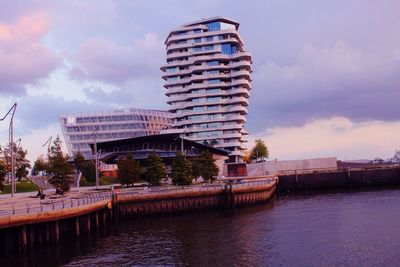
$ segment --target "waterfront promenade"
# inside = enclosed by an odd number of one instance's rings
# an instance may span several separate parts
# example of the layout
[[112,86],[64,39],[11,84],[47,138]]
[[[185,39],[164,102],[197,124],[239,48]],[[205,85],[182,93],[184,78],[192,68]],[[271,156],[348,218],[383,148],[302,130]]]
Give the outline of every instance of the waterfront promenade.
[[[101,186],[97,189],[94,187],[89,187],[73,188],[68,192],[63,195],[55,194],[55,189],[48,189],[44,191],[46,196],[44,200],[36,197],[37,192],[18,193],[13,198],[8,194],[0,195],[0,219],[5,217],[17,215],[20,216],[51,212],[74,208],[87,206],[95,203],[107,201],[112,201],[113,194],[117,195],[121,198],[132,197],[161,197],[167,195],[175,195],[198,192],[198,193],[214,191],[221,191],[225,190],[226,183],[215,183],[213,184],[205,184],[186,186],[183,187],[177,186],[136,187],[122,188],[112,191],[110,186]],[[251,188],[261,184],[271,183],[274,180],[271,178],[262,178],[257,180],[237,182],[232,184],[232,189]],[[115,185],[118,189],[121,185]],[[0,224],[0,228],[6,226]]]

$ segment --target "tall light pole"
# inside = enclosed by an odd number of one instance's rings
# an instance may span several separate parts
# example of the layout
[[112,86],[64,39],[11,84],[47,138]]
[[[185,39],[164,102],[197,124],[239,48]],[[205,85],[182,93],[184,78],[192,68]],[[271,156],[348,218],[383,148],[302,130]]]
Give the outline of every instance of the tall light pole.
[[52,136],[50,136],[47,140],[42,146],[43,148],[47,143],[48,145],[48,150],[47,148],[48,155],[49,157],[50,153],[50,149],[52,138]]
[[98,166],[99,168],[98,159],[97,143],[97,139],[98,127],[95,127],[95,128],[91,134],[90,133],[89,139],[92,135],[93,136],[94,142],[94,152],[93,154],[95,158],[95,169],[96,185],[96,189],[98,189],[99,185],[99,171]]
[[[13,152],[14,158],[14,177],[13,175],[14,179],[13,188],[14,193],[16,193],[16,170],[15,172],[16,167],[16,163],[18,154],[17,154],[19,149],[21,145],[21,138],[18,139],[18,140],[14,142],[15,146],[15,151]],[[12,149],[13,151],[14,149],[14,145]],[[18,142],[18,146],[17,144]]]
[[0,121],[3,121],[7,116],[11,114],[11,118],[9,128],[9,145],[10,149],[11,167],[11,196],[14,197],[15,192],[16,188],[15,183],[15,157],[14,153],[13,128],[13,120],[17,105],[17,103],[14,103],[14,104],[3,118],[0,119]]

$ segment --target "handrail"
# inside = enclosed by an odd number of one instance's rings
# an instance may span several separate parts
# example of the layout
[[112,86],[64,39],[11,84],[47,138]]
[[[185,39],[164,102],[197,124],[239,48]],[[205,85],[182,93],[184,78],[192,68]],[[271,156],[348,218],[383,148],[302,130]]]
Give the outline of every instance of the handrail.
[[[46,212],[84,206],[106,200],[111,200],[114,192],[108,191],[102,192],[95,192],[87,194],[83,196],[72,196],[71,198],[53,199],[49,198],[33,203],[15,203],[15,201],[3,202],[0,211],[0,219],[2,216],[19,215]],[[143,190],[122,190],[118,194],[121,196],[148,195],[146,196],[168,195],[172,193],[199,192],[224,191],[226,183],[217,183],[215,184],[210,184],[198,186],[184,186],[183,188],[179,186],[170,186],[163,188],[154,188],[144,187]],[[238,181],[231,183],[232,189],[237,188],[246,188],[269,184],[274,180],[270,178],[267,178],[259,181]]]
[[8,202],[4,202],[0,210],[0,217],[5,216],[26,214],[51,211],[82,206],[94,203],[105,200],[111,200],[112,192],[96,192],[94,193],[88,194],[82,197],[74,197],[67,199],[45,199],[35,203],[23,203],[17,204],[14,202],[6,203]]

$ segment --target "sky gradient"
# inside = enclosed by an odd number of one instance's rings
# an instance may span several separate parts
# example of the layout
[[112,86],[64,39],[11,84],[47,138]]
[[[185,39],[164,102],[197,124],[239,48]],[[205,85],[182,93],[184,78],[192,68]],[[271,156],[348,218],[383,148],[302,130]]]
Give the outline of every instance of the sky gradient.
[[[224,16],[240,22],[239,31],[244,41],[245,49],[253,54],[253,79],[247,128],[250,133],[248,146],[256,138],[263,138],[270,148],[272,159],[294,159],[336,156],[340,159],[356,159],[391,158],[400,146],[400,26],[400,1],[394,0],[371,1],[355,0],[322,1],[306,0],[300,2],[279,0],[248,1],[245,5],[238,1],[127,1],[64,0],[59,1],[42,0],[0,1],[0,115],[5,114],[14,102],[18,102],[15,130],[16,138],[21,138],[31,160],[46,151],[41,145],[51,136],[62,135],[56,116],[62,113],[91,111],[127,107],[168,109],[159,67],[166,62],[164,41],[170,30],[185,23],[207,17]],[[0,122],[0,145],[7,144],[8,121]]]

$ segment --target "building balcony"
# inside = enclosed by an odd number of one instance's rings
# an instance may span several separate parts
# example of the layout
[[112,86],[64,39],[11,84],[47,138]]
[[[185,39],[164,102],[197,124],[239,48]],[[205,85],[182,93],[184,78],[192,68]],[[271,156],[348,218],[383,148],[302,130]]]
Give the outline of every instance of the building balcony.
[[175,113],[174,115],[174,119],[182,118],[187,116],[194,115],[204,115],[218,113],[236,112],[240,112],[243,115],[247,115],[248,112],[246,107],[238,105],[235,105],[235,106],[227,108],[227,107],[220,108],[212,110],[195,110],[197,111],[190,110],[179,113]]
[[184,87],[182,87],[174,89],[170,88],[171,86],[180,85],[176,83],[172,83],[164,85],[164,87],[168,89],[166,93],[167,96],[174,93],[186,93],[192,90],[200,89],[219,88],[223,88],[237,86],[242,86],[248,88],[250,91],[251,87],[250,81],[246,80],[248,79],[241,79],[235,80],[231,82],[226,82],[222,81],[218,83],[207,83],[203,82],[199,83],[193,83]]
[[241,60],[241,61],[233,63],[227,62],[216,65],[210,66],[205,63],[203,63],[199,65],[193,65],[189,67],[186,67],[186,69],[178,70],[174,72],[166,72],[166,70],[164,70],[164,74],[162,77],[165,81],[169,77],[180,76],[185,75],[189,75],[193,73],[203,72],[209,70],[219,70],[223,71],[230,70],[234,68],[246,68],[246,69],[250,74],[252,71],[250,62],[245,60]]
[[227,30],[211,31],[207,31],[200,33],[191,33],[184,35],[179,35],[171,36],[167,39],[165,43],[168,49],[172,42],[178,42],[183,40],[187,40],[196,38],[200,38],[212,36],[216,36],[224,34],[227,34],[236,37],[237,41],[239,39],[241,46],[243,43],[239,34],[237,30],[231,29],[225,29]]
[[[186,43],[178,44],[171,43],[167,48],[167,52],[183,49],[189,49],[195,47],[210,45],[218,45],[224,43],[234,43],[238,45],[240,47],[242,46],[241,42],[236,37],[232,36],[229,37],[221,40],[217,39],[212,41],[207,42],[205,41],[195,43],[193,39],[187,41]],[[200,37],[195,37],[198,38]]]
[[[206,118],[198,120],[191,120],[189,119],[173,123],[171,127],[181,127],[186,125],[199,124],[207,123],[224,122],[233,121],[238,122],[243,124],[247,122],[247,119],[242,115],[231,115],[229,116],[225,115],[224,115],[212,118]],[[214,127],[217,128],[219,127]]]
[[236,89],[222,90],[219,92],[195,92],[178,94],[175,96],[170,96],[167,101],[168,104],[179,101],[192,101],[192,99],[199,98],[213,97],[224,96],[243,96],[248,98],[249,96],[249,90],[245,88],[234,88]]
[[247,98],[245,97],[233,97],[231,98],[223,99],[218,101],[210,102],[187,102],[180,104],[176,105],[172,105],[169,110],[169,111],[174,113],[177,109],[186,109],[195,107],[200,106],[222,105],[227,104],[240,104],[244,106],[248,106],[249,102]]
[[[230,55],[219,53],[211,55],[205,55],[189,58],[191,59],[181,61],[173,62],[166,64],[162,65],[160,69],[165,72],[168,67],[183,67],[190,66],[201,63],[203,62],[216,60],[223,61],[240,60],[247,61],[252,64],[252,58],[251,53],[247,52],[239,52],[234,54]],[[241,63],[239,62],[234,62],[234,64]]]

